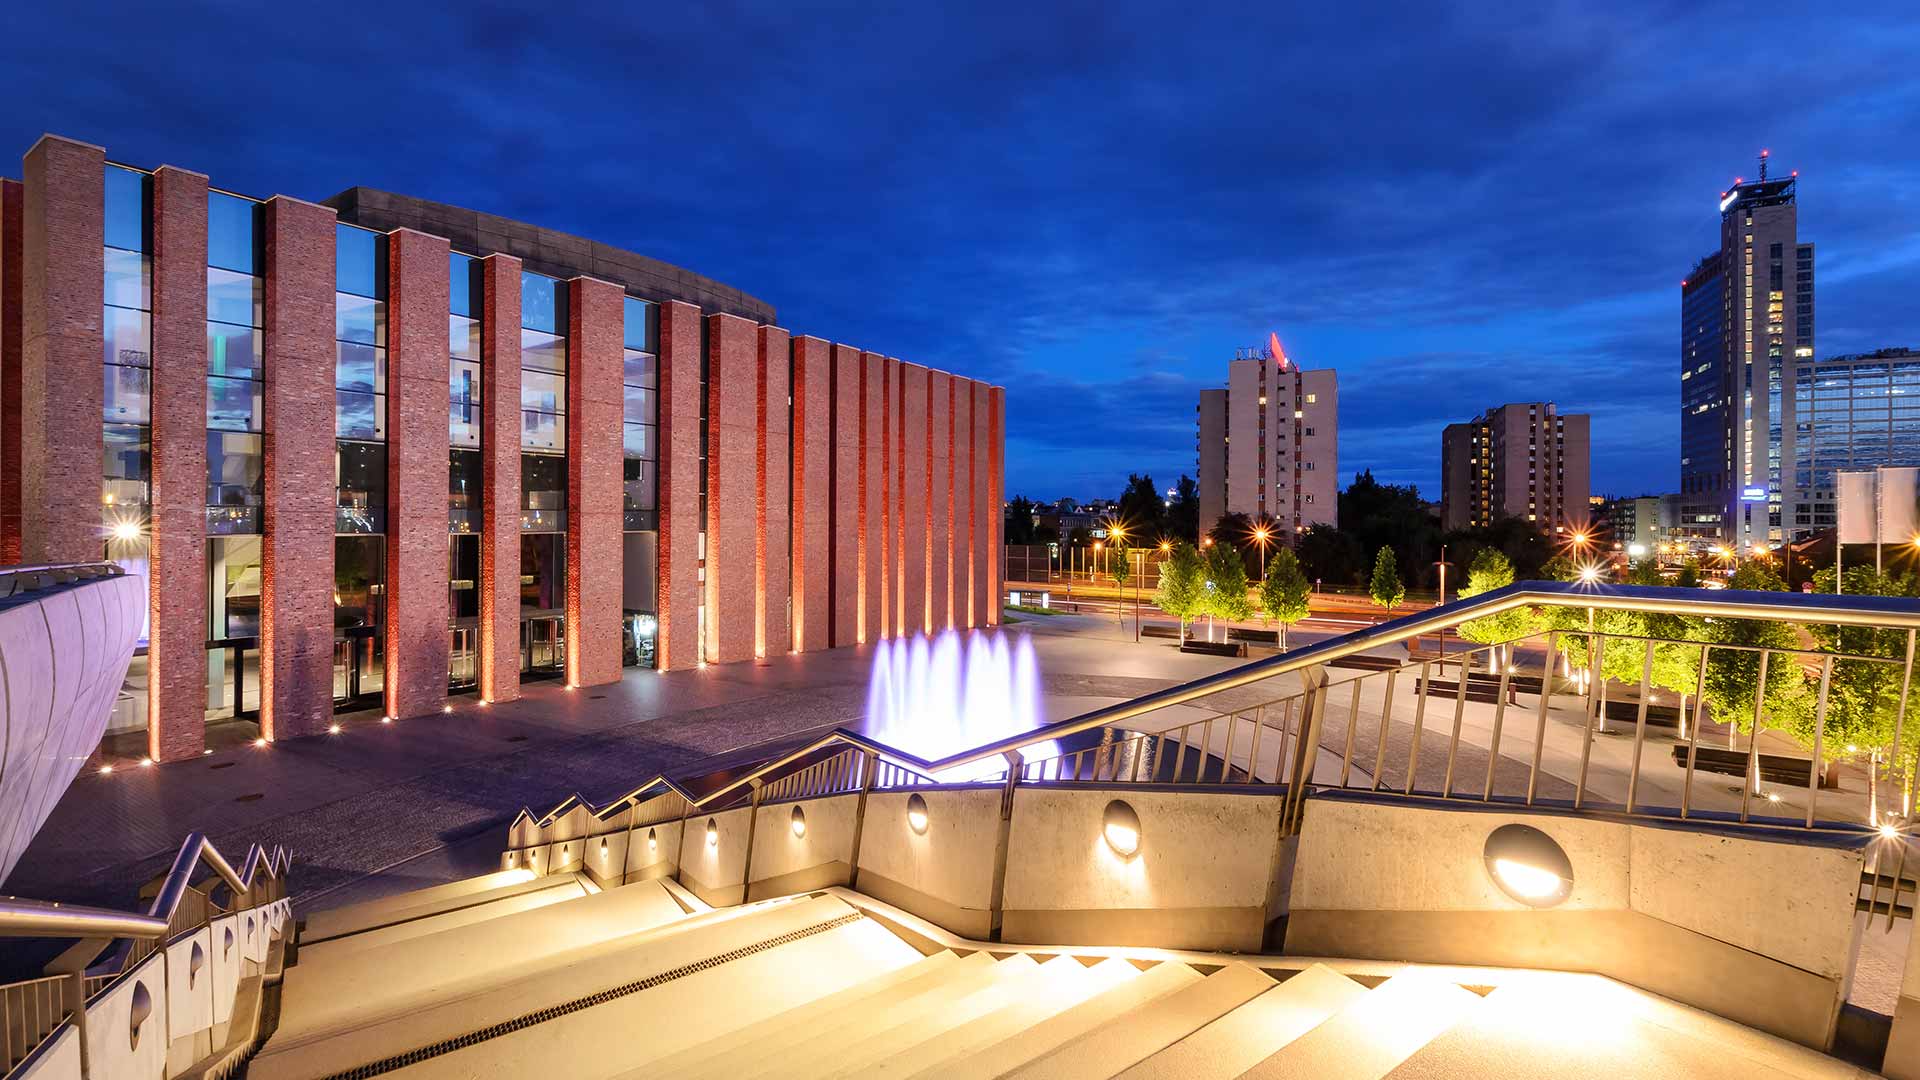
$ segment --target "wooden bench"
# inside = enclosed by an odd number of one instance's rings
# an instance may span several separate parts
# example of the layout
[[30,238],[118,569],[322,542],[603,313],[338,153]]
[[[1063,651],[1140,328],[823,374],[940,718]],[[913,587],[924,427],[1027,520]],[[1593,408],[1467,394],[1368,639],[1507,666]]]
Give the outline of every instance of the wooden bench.
[[1211,642],[1203,640],[1189,639],[1180,646],[1181,652],[1230,657],[1246,657],[1246,644],[1242,642]]
[[1399,669],[1404,666],[1403,662],[1390,657],[1381,657],[1362,654],[1358,654],[1328,661],[1328,667],[1348,669],[1374,671],[1387,671]]
[[1143,624],[1141,628],[1142,637],[1177,639],[1181,638],[1181,632],[1179,627],[1154,624]]
[[[1483,680],[1478,677],[1468,677],[1465,700],[1483,703],[1496,703],[1499,699],[1499,684],[1497,679]],[[1458,696],[1460,685],[1458,680],[1445,681],[1431,678],[1424,687],[1421,680],[1415,677],[1416,693],[1426,692],[1438,697],[1452,698]],[[1518,704],[1518,691],[1510,685],[1508,689],[1508,704]]]
[[[1811,759],[1761,753],[1757,756],[1761,781],[1802,788],[1808,787],[1812,765]],[[1715,747],[1697,746],[1695,750],[1695,768],[1697,772],[1709,772],[1738,777],[1746,777],[1749,760],[1749,751]],[[1678,766],[1685,768],[1690,748],[1683,743],[1673,746],[1673,758]]]
[[1230,640],[1236,640],[1254,644],[1268,645],[1277,647],[1279,642],[1279,635],[1277,630],[1263,630],[1250,628],[1230,627],[1227,632],[1226,637]]

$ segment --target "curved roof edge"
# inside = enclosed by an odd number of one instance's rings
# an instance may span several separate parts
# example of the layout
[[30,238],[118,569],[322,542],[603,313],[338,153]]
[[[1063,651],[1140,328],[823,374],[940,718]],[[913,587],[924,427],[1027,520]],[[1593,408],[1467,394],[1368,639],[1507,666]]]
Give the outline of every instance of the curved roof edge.
[[448,239],[454,250],[477,257],[500,252],[520,258],[527,270],[563,279],[582,275],[621,284],[631,295],[654,301],[679,300],[699,306],[706,313],[731,313],[763,324],[778,325],[775,307],[739,289],[671,264],[589,239],[494,215],[357,185],[322,202],[336,210],[341,221],[379,231],[407,228]]

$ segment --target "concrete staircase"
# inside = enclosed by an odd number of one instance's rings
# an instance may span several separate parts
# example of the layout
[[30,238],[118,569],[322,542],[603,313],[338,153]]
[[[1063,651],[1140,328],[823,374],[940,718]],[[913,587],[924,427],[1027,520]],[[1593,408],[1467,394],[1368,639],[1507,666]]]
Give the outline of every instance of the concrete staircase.
[[1349,976],[1327,964],[1165,954],[1093,955],[937,941],[850,895],[816,894],[710,911],[663,881],[600,890],[578,876],[508,873],[311,916],[284,981],[279,1027],[250,1068],[259,1080],[398,1073],[410,1077],[966,1077],[1076,1078],[1309,1077],[1339,1080],[1487,1075],[1622,1079],[1670,1076],[1819,1079],[1867,1075],[1832,1058],[1593,975],[1360,965]]

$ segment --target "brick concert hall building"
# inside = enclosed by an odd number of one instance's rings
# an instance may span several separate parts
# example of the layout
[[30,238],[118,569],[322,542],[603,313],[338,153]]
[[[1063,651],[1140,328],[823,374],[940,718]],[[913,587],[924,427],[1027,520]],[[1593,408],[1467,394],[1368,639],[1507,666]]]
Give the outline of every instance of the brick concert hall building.
[[400,717],[442,712],[451,693],[512,701],[524,680],[551,676],[581,687],[621,680],[624,667],[686,668],[998,622],[1003,389],[784,329],[764,302],[713,280],[605,244],[463,209],[356,187],[323,202],[231,195],[187,169],[125,167],[98,147],[47,135],[24,156],[22,180],[0,180],[0,561],[34,563],[114,559],[150,576],[149,624],[110,732],[145,731],[149,756],[164,762],[199,755],[211,724],[249,722],[268,740],[323,732],[336,710],[379,708]]

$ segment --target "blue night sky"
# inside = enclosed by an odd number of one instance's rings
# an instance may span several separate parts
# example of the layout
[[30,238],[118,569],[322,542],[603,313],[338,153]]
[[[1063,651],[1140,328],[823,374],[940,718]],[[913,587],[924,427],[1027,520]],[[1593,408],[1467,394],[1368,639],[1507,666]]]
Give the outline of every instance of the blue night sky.
[[450,15],[342,7],[19,4],[0,17],[0,144],[22,154],[43,129],[105,145],[118,161],[198,169],[233,191],[320,198],[359,183],[486,210],[642,251],[742,287],[777,306],[784,326],[1009,386],[1008,495],[1116,495],[1128,471],[1150,471],[1163,487],[1192,467],[1196,391],[1222,382],[1234,348],[1278,335],[1296,361],[1340,369],[1342,474],[1364,467],[1438,498],[1439,429],[1495,403],[1546,397],[1593,416],[1596,492],[1670,491],[1677,483],[1678,282],[1717,242],[1716,196],[1768,146],[1777,168],[1801,170],[1800,238],[1817,243],[1817,345],[1822,355],[1920,343],[1920,30],[1910,4],[1608,4],[1468,5],[1452,16],[1430,4],[1197,6],[1103,2],[933,5],[679,4],[661,7],[461,4]]

